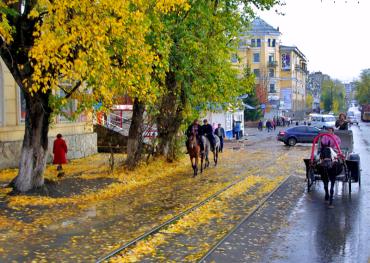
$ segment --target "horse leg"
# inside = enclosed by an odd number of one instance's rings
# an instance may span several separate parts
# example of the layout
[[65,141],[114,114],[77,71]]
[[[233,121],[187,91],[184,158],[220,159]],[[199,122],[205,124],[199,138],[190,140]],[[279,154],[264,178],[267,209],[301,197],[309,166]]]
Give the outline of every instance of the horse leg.
[[330,198],[329,205],[332,206],[333,204],[334,187],[335,183],[335,175],[330,175],[330,184],[331,182],[330,191]]
[[205,154],[201,153],[201,174],[203,171],[203,167],[204,155]]
[[198,154],[195,158],[195,175],[193,176],[196,176],[198,171],[198,164],[199,160],[197,159],[199,159]]
[[329,199],[329,192],[328,187],[329,179],[327,175],[327,171],[324,171],[324,172],[321,177],[322,177],[322,180],[324,184],[325,196],[325,201],[328,201]]

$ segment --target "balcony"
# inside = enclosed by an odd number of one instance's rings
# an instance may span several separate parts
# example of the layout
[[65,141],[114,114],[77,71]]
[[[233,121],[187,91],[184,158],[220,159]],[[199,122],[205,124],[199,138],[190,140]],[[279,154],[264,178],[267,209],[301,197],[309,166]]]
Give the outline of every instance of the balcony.
[[268,67],[277,67],[277,61],[269,61],[268,63]]

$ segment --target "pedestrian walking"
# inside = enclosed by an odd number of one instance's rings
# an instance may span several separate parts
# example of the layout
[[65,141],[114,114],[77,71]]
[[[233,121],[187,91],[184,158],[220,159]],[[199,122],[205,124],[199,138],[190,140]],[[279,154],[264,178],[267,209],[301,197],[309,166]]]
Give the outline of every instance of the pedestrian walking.
[[261,131],[263,130],[263,123],[261,119],[258,123],[258,130]]
[[57,134],[56,138],[54,141],[53,148],[53,152],[54,156],[53,163],[57,165],[58,177],[62,177],[64,174],[62,166],[62,164],[66,164],[67,162],[66,155],[68,151],[66,143],[61,134]]
[[215,135],[219,137],[220,141],[220,152],[223,152],[223,148],[225,135],[225,132],[223,126],[222,128],[220,123],[219,122],[217,129],[216,127],[214,134],[215,132]]
[[270,120],[267,120],[266,123],[266,128],[269,133],[272,129],[272,124]]
[[272,124],[274,132],[276,129],[276,121],[274,120],[272,120]]

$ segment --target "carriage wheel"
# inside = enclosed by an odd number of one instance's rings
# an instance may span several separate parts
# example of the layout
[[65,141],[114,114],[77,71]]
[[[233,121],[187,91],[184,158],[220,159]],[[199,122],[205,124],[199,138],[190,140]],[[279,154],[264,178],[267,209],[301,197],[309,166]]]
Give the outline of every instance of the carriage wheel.
[[310,192],[310,189],[314,181],[314,172],[313,167],[309,167],[306,173],[307,183],[307,192]]

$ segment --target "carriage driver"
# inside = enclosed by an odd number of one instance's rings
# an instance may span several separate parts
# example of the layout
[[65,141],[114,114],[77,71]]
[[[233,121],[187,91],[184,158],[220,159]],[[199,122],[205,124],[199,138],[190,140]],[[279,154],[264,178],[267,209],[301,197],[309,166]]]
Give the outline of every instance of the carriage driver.
[[[332,137],[327,136],[323,135],[321,139],[321,148],[330,147],[334,149],[335,145],[335,142],[334,142]],[[334,136],[334,139],[337,143],[340,148],[341,143],[341,139],[336,135],[334,133],[334,128],[332,127],[328,127],[327,130],[328,130],[328,134],[330,134]]]
[[202,132],[202,128],[199,124],[199,123],[198,119],[195,119],[191,125],[188,128],[186,132],[187,139],[186,142],[186,149],[188,149],[189,145],[189,140],[191,136],[195,136],[198,144],[199,144],[201,152],[204,150],[203,142],[202,142],[201,138]]
[[202,135],[205,135],[208,139],[210,142],[212,152],[214,149],[215,143],[215,139],[213,134],[213,130],[212,126],[208,123],[207,119],[204,119],[203,122],[204,125],[202,127]]

